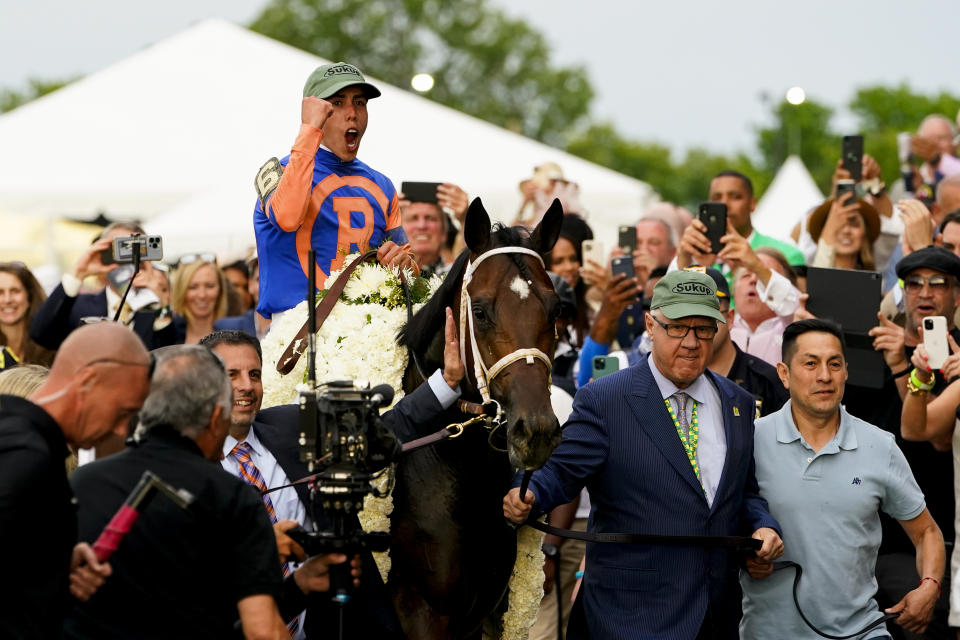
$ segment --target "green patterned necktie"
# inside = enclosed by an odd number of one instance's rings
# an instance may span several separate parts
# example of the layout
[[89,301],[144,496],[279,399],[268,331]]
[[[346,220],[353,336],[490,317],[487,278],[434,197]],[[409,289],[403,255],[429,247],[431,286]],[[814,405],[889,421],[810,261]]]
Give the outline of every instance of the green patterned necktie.
[[[672,395],[676,402],[677,407],[676,411],[669,399],[665,399],[665,403],[676,428],[679,437],[697,478],[702,483],[700,470],[697,458],[699,435],[698,412],[698,404],[696,400],[691,398],[681,390]],[[687,413],[688,400],[692,401],[692,407],[689,420]]]

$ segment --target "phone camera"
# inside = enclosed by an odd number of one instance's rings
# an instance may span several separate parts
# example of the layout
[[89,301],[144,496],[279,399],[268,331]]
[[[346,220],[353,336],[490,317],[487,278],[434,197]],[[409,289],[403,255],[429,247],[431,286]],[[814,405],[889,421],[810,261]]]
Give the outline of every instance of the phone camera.
[[924,328],[927,330],[933,330],[934,326],[933,321],[929,319],[925,319],[924,324]]

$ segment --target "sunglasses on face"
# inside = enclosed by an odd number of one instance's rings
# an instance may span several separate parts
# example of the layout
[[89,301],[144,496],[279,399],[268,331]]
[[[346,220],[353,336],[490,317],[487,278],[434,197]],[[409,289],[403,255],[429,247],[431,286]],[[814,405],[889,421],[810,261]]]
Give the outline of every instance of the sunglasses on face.
[[917,293],[921,291],[926,284],[932,291],[943,292],[952,286],[952,282],[947,276],[941,275],[934,275],[927,278],[917,275],[904,278],[904,289],[908,292],[913,293]]
[[188,254],[181,257],[178,261],[178,266],[188,265],[197,262],[201,262],[217,264],[217,259],[215,254],[211,253],[196,253],[192,254]]

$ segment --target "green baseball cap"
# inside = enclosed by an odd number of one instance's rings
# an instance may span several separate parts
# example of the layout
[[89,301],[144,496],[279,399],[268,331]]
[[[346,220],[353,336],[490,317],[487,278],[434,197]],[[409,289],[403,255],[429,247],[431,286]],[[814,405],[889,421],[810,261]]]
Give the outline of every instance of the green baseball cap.
[[303,93],[304,97],[312,96],[324,99],[334,95],[339,91],[349,86],[360,85],[363,89],[368,99],[379,97],[381,93],[376,87],[366,81],[359,69],[353,65],[343,62],[337,62],[320,66],[310,74],[305,84]]
[[724,323],[725,319],[719,308],[716,283],[710,275],[694,271],[679,270],[669,272],[655,285],[651,309],[659,309],[669,319],[678,319],[693,316],[709,317]]

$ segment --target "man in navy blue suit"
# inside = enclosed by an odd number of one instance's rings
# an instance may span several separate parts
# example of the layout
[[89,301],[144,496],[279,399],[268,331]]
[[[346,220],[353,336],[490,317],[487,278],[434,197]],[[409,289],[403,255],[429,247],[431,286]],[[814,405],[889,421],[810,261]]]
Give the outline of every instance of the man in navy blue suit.
[[[719,321],[723,323],[713,279],[698,271],[669,272],[656,286],[645,326],[654,344],[650,355],[631,367],[588,384],[579,390],[561,442],[544,467],[533,474],[524,502],[515,487],[504,498],[504,514],[515,522],[524,522],[533,507],[541,514],[573,499],[585,485],[593,503],[587,531],[706,536],[749,534],[763,542],[757,556],[770,561],[784,551],[777,522],[769,515],[767,503],[759,496],[753,461],[753,398],[745,390],[706,369]],[[587,547],[582,599],[590,637],[600,639],[715,639],[738,638],[738,559],[727,550],[714,548],[590,543]]]

